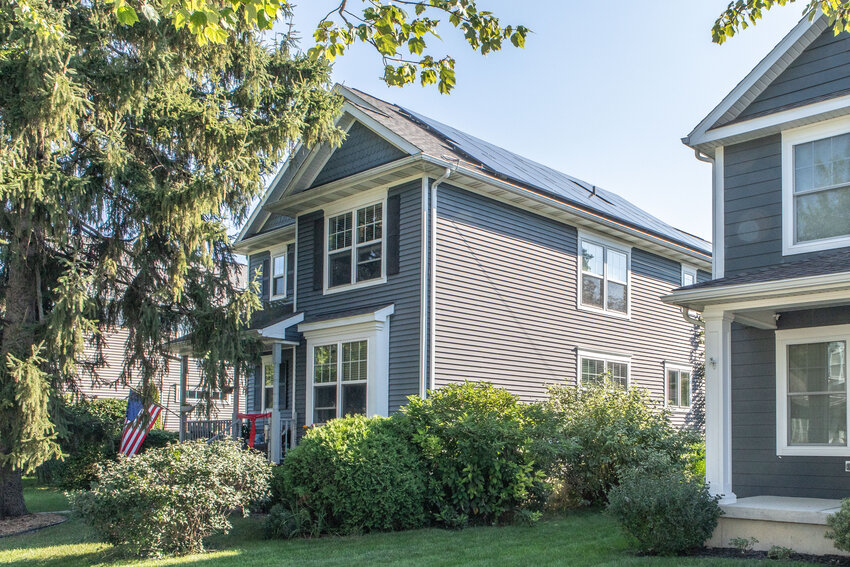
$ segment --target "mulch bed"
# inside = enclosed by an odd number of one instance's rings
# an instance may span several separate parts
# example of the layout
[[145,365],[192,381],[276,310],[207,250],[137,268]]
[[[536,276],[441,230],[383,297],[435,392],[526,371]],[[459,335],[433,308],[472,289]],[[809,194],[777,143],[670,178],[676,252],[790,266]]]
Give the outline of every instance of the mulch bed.
[[67,517],[58,514],[50,513],[36,513],[14,518],[0,520],[0,538],[32,532],[43,528],[61,523],[67,520]]
[[[743,551],[733,548],[704,548],[693,553],[693,556],[700,557],[712,557],[734,559],[756,559],[760,560],[769,559],[767,551]],[[813,555],[797,553],[793,553],[784,561],[792,561],[805,562],[836,566],[846,566],[850,567],[850,557],[834,555]]]

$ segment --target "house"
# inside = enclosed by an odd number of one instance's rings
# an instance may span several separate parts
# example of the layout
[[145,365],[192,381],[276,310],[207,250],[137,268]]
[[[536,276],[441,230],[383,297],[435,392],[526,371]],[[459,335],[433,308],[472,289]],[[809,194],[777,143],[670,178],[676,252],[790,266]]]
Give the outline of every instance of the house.
[[405,404],[408,398],[459,380],[490,381],[529,401],[545,398],[548,384],[592,382],[607,374],[622,385],[645,388],[670,407],[678,425],[701,426],[701,346],[697,327],[659,298],[679,286],[710,280],[710,243],[664,223],[615,194],[522,157],[416,113],[347,87],[337,87],[346,104],[338,125],[348,133],[341,147],[299,147],[275,178],[236,241],[236,250],[249,258],[249,277],[259,278],[266,307],[250,328],[267,346],[267,355],[247,384],[247,411],[272,411],[268,428],[274,461],[281,458],[281,445],[293,444],[302,429],[347,414],[389,415]]
[[820,15],[810,21],[805,17],[684,140],[702,160],[713,163],[714,243],[713,280],[684,287],[664,298],[666,302],[700,313],[705,326],[707,480],[726,511],[711,544],[728,545],[729,537],[756,537],[762,550],[775,544],[810,553],[837,553],[830,541],[823,538],[825,519],[850,492],[850,446],[848,442],[847,380],[850,337],[850,34],[835,35],[827,19]]

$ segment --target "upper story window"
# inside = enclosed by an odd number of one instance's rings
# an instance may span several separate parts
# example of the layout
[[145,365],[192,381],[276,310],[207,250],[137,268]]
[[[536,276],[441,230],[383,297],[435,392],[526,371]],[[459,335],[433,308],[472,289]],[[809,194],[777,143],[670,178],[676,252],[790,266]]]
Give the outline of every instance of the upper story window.
[[845,118],[783,132],[783,249],[785,254],[790,254],[850,246],[850,122]]
[[379,280],[384,276],[383,248],[384,244],[383,231],[383,218],[384,210],[383,203],[379,202],[328,217],[327,222],[327,289]]
[[628,251],[594,239],[580,238],[581,256],[581,277],[579,298],[580,306],[603,311],[622,316],[628,315],[629,309],[629,271],[630,255]]
[[269,300],[275,301],[293,298],[295,289],[294,281],[295,267],[295,243],[287,243],[281,247],[272,249],[270,255],[270,261],[265,262],[264,269],[268,269]]
[[850,341],[850,325],[777,331],[777,454],[782,455],[850,455],[848,440],[847,376],[848,372],[847,346]]
[[697,283],[697,269],[683,265],[681,274],[682,276],[681,283],[682,287],[693,285]]

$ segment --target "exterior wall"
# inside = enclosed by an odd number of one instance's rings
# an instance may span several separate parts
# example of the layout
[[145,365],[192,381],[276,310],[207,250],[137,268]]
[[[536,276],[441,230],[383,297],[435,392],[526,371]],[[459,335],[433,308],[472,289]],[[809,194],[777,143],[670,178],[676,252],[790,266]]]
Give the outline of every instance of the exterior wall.
[[346,140],[330,157],[314,181],[312,186],[319,186],[390,162],[405,157],[406,154],[358,122],[355,122],[349,130]]
[[[321,210],[298,218],[297,255],[297,310],[304,313],[307,320],[362,308],[383,306],[391,303],[395,305],[394,313],[390,318],[389,403],[389,411],[393,412],[406,403],[407,396],[418,394],[420,386],[419,365],[420,300],[421,288],[421,204],[422,184],[421,179],[389,189],[388,196],[400,195],[399,273],[387,276],[387,283],[325,295],[313,288],[313,250],[313,221],[324,214]],[[306,376],[306,342],[302,340],[296,354],[296,407],[299,430],[304,425],[307,381]]]
[[724,148],[725,276],[732,276],[755,269],[813,258],[819,255],[832,253],[831,250],[786,256],[782,256],[782,189],[781,166],[781,136],[777,134]]
[[[664,361],[682,365],[701,362],[701,350],[696,329],[684,321],[678,308],[663,304],[658,298],[681,285],[681,267],[678,263],[632,247],[631,258],[631,320],[577,309],[578,263],[577,229],[442,183],[438,194],[435,386],[463,380],[486,380],[510,390],[528,401],[545,398],[547,384],[577,381],[577,348],[631,355],[631,384],[648,389],[656,400],[664,399]],[[694,394],[694,411],[677,413],[674,421],[702,426],[702,393]]]
[[[126,400],[129,393],[129,387],[120,384],[119,379],[124,365],[126,344],[128,330],[118,329],[104,334],[104,344],[102,350],[104,365],[97,370],[97,378],[86,374],[79,376],[80,390],[86,398],[109,398]],[[163,425],[166,430],[177,431],[179,427],[179,409],[180,359],[172,359],[168,361],[167,372],[158,385],[160,392],[160,401],[165,409],[163,413]],[[196,359],[190,359],[188,366],[187,389],[191,391],[200,387],[201,375]],[[228,395],[224,400],[218,401],[212,416],[214,418],[229,418],[232,414],[232,396]],[[87,345],[84,354],[85,360],[92,361],[96,360],[96,351],[91,345]],[[189,419],[204,419],[190,414]],[[188,403],[196,403],[190,397]]]
[[740,121],[792,107],[799,106],[847,93],[850,89],[850,34],[845,33],[835,36],[831,26],[827,30],[798,56],[796,60],[765,89],[735,120]]
[[[733,323],[732,336],[731,396],[732,401],[732,488],[738,498],[763,495],[827,498],[845,498],[850,491],[850,473],[845,472],[845,457],[824,457],[776,456],[776,356],[774,331],[756,329]],[[785,329],[850,323],[850,308],[845,307],[782,313],[778,328]]]

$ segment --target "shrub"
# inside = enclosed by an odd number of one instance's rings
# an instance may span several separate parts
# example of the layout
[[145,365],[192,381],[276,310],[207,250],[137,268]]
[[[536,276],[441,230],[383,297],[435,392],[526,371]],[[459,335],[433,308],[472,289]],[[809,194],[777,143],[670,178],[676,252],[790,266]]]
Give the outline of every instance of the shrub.
[[829,529],[826,533],[826,537],[833,540],[835,548],[845,551],[850,551],[850,499],[843,499],[839,511],[827,517],[827,525]]
[[548,492],[548,485],[545,481],[549,464],[555,460],[563,444],[551,429],[557,424],[541,406],[520,404],[517,397],[488,383],[466,383],[447,386],[430,393],[427,399],[413,398],[402,410],[415,432],[414,439],[422,454],[429,479],[428,494],[430,511],[438,522],[451,527],[460,527],[467,523],[490,523],[511,520],[517,511],[528,505],[541,505]]
[[664,464],[641,468],[634,468],[622,471],[619,485],[612,488],[608,496],[608,510],[618,521],[625,531],[636,540],[641,552],[655,554],[677,554],[702,546],[713,532],[722,513],[717,503],[718,498],[711,495],[705,483],[684,473],[679,467],[660,457],[653,462]]
[[271,538],[318,537],[324,531],[325,527],[322,517],[313,518],[308,509],[296,507],[294,510],[282,504],[274,504],[268,514],[264,524],[266,537]]
[[140,451],[145,451],[151,449],[164,447],[169,444],[179,442],[179,433],[160,429],[151,429],[148,433],[140,448]]
[[[572,451],[567,453],[558,472],[561,489],[558,500],[575,504],[591,504],[604,502],[610,489],[619,483],[621,471],[636,467],[657,455],[665,457],[671,462],[687,466],[692,449],[697,440],[696,434],[675,429],[668,420],[666,412],[650,399],[644,391],[632,388],[626,390],[608,382],[598,385],[587,385],[581,388],[563,385],[550,388],[550,396],[547,407],[560,417],[563,435],[575,443]],[[692,459],[699,458],[695,453]]]
[[71,504],[102,538],[115,545],[125,545],[134,554],[157,556],[168,553],[198,552],[203,550],[203,538],[215,532],[228,532],[231,526],[227,519],[232,509],[241,508],[245,514],[249,505],[267,496],[270,468],[262,454],[252,451],[242,451],[238,442],[220,441],[209,444],[199,441],[156,448],[128,459],[124,458],[98,466],[97,478],[90,491],[72,493]]
[[[297,531],[301,533],[331,532],[350,533],[418,528],[425,523],[425,476],[420,460],[410,440],[410,432],[405,419],[353,416],[334,420],[320,427],[311,429],[296,447],[288,453],[280,469],[281,479],[275,481],[275,492],[282,494],[282,503],[291,514],[303,519],[303,514],[309,515],[311,526]],[[274,528],[269,531],[282,534],[291,533],[289,528]]]

